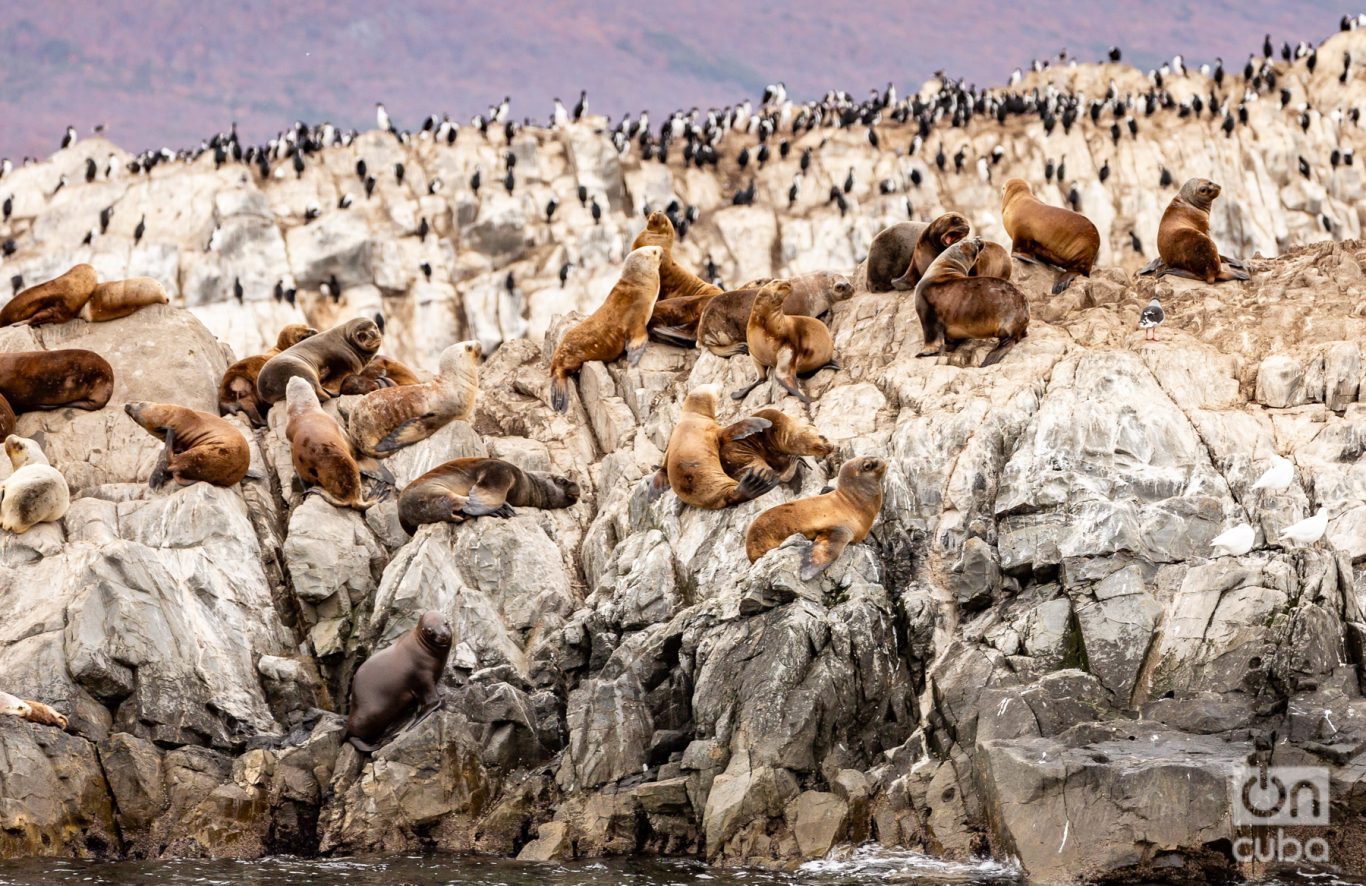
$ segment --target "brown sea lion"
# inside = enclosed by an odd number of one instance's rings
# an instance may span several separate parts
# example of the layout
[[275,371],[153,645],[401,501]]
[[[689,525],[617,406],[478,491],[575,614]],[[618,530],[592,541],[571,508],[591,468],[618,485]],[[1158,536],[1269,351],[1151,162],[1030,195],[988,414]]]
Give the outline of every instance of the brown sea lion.
[[90,322],[102,322],[129,316],[141,308],[151,305],[169,303],[166,291],[160,282],[150,277],[136,277],[123,280],[103,283],[96,286],[81,310],[80,316]]
[[1100,238],[1095,225],[1083,215],[1064,208],[1048,205],[1035,198],[1026,182],[1014,177],[1004,184],[1001,210],[1004,227],[1012,240],[1011,251],[1026,260],[1032,259],[1050,264],[1065,271],[1052,288],[1053,295],[1063,292],[1078,275],[1089,276],[1100,248]]
[[382,346],[382,335],[372,319],[356,318],[299,342],[269,360],[261,369],[257,379],[258,395],[264,403],[273,404],[285,398],[287,382],[293,377],[303,377],[309,381],[319,399],[329,399],[345,377],[360,371]]
[[69,724],[65,716],[51,707],[40,702],[21,699],[6,692],[0,691],[0,715],[13,715],[37,724],[65,730]]
[[349,434],[357,450],[371,457],[384,458],[402,448],[426,439],[453,420],[468,421],[473,414],[478,391],[478,373],[482,347],[478,341],[466,341],[448,346],[441,352],[438,373],[430,382],[384,388],[365,395],[352,408],[347,425]]
[[[747,327],[755,296],[762,285],[771,282],[771,277],[718,295],[708,303],[699,320],[697,342],[718,356],[729,357],[748,352]],[[787,279],[793,289],[783,303],[783,312],[788,315],[818,317],[829,311],[834,304],[852,297],[853,285],[845,275],[828,272],[814,272]]]
[[646,246],[659,246],[663,253],[659,266],[659,301],[677,298],[697,296],[713,296],[721,293],[721,288],[702,280],[679,265],[672,256],[672,250],[675,240],[675,230],[667,215],[661,211],[654,211],[649,215],[646,226],[635,239],[632,245],[633,251]]
[[14,432],[17,424],[17,418],[15,413],[6,398],[0,394],[0,439],[8,436]]
[[32,526],[46,522],[56,522],[66,515],[70,501],[69,487],[60,471],[52,467],[36,441],[11,434],[4,440],[4,448],[14,471],[0,483],[0,529],[17,534],[26,533]]
[[377,502],[364,498],[360,469],[350,441],[338,423],[323,410],[310,382],[302,376],[292,376],[287,385],[287,401],[288,420],[286,436],[290,444],[293,467],[300,480],[334,506],[366,510]]
[[791,535],[800,534],[812,543],[805,553],[799,575],[804,580],[810,580],[823,572],[838,558],[849,543],[858,543],[866,538],[881,509],[883,500],[882,481],[888,464],[879,458],[862,457],[849,460],[841,467],[835,489],[831,492],[785,503],[758,514],[746,532],[746,553],[751,563],[781,544]]
[[0,309],[0,327],[14,325],[36,326],[70,321],[76,317],[97,286],[97,276],[93,266],[84,263],[75,265],[61,276],[21,291]]
[[585,362],[594,361],[611,362],[625,352],[630,366],[637,366],[648,340],[647,324],[659,290],[659,265],[663,255],[662,247],[652,245],[633,250],[627,257],[621,276],[604,302],[597,310],[565,333],[553,354],[550,367],[552,408],[562,413],[568,410],[568,378],[577,373]]
[[702,385],[689,392],[683,404],[679,421],[672,431],[665,455],[665,463],[650,480],[650,497],[654,498],[670,487],[685,504],[704,509],[721,509],[752,500],[772,489],[778,480],[770,471],[766,477],[757,471],[745,471],[738,483],[723,470],[719,451],[727,441],[740,440],[771,427],[769,420],[751,417],[741,420],[723,429],[716,421],[716,406],[720,391],[718,385]]
[[220,382],[218,398],[218,411],[221,416],[237,413],[245,414],[253,426],[262,428],[265,424],[265,415],[271,406],[261,400],[257,391],[257,379],[261,370],[270,359],[301,341],[317,334],[317,330],[304,324],[289,324],[280,331],[275,347],[263,354],[252,356],[238,361],[229,366]]
[[970,271],[970,276],[981,277],[993,277],[1010,281],[1013,271],[1013,263],[1006,249],[993,241],[983,240],[983,247],[980,252]]
[[999,338],[998,345],[983,359],[983,367],[997,363],[1018,341],[1026,336],[1029,318],[1026,298],[1011,282],[998,278],[968,276],[985,243],[979,236],[956,244],[938,257],[916,287],[916,308],[922,324],[925,347],[918,356],[931,356],[939,353],[934,345],[942,335],[946,352],[954,350],[962,339]]
[[68,407],[86,410],[99,410],[107,404],[113,391],[113,370],[109,363],[96,352],[80,349],[0,353],[0,393],[16,414],[39,410],[49,410]]
[[246,438],[233,425],[219,417],[172,404],[134,401],[125,404],[124,408],[129,417],[154,436],[164,439],[165,446],[149,482],[152,489],[160,489],[173,479],[181,486],[201,481],[224,487],[235,486],[246,475],[250,462],[250,453]]
[[775,408],[764,408],[751,417],[768,421],[770,426],[749,436],[723,439],[720,449],[721,466],[727,475],[739,479],[747,471],[755,472],[764,480],[771,478],[777,483],[788,483],[796,476],[801,456],[826,457],[837,449],[809,423],[792,417]]
[[500,459],[469,457],[446,462],[412,481],[401,493],[398,503],[399,519],[404,531],[412,536],[420,525],[439,522],[461,523],[468,519],[486,515],[508,518],[515,515],[514,507],[557,509],[570,507],[578,501],[580,492],[577,484],[569,478],[542,472],[526,471]]
[[417,624],[390,646],[370,656],[357,670],[352,680],[350,695],[350,711],[343,737],[361,752],[371,753],[395,731],[394,727],[409,714],[415,715],[409,726],[415,726],[437,709],[441,702],[439,685],[452,644],[453,633],[447,616],[435,610],[423,612]]
[[791,290],[791,283],[779,280],[765,284],[756,294],[747,325],[746,338],[749,353],[757,369],[758,377],[752,384],[732,393],[733,398],[740,400],[771,375],[786,390],[806,404],[811,400],[798,386],[798,376],[805,376],[824,368],[839,369],[833,358],[833,340],[827,327],[815,318],[786,315],[781,308]]
[[[870,291],[912,291],[919,279],[935,258],[951,245],[967,237],[970,232],[970,225],[965,217],[955,212],[947,212],[938,216],[927,225],[911,222],[894,225],[880,233],[870,248],[868,275]],[[878,288],[873,287],[873,248],[879,249],[877,278]],[[907,225],[920,227],[917,232]],[[884,277],[884,267],[886,271],[891,277]]]
[[1159,258],[1141,270],[1140,274],[1159,273],[1199,280],[1209,284],[1234,280],[1250,280],[1244,263],[1220,255],[1209,233],[1209,212],[1213,202],[1221,194],[1221,186],[1207,179],[1193,178],[1186,182],[1165,210],[1159,226],[1158,237]]
[[363,395],[383,388],[418,384],[422,382],[411,369],[396,359],[384,355],[376,354],[360,372],[346,377],[340,386],[339,391],[341,395]]

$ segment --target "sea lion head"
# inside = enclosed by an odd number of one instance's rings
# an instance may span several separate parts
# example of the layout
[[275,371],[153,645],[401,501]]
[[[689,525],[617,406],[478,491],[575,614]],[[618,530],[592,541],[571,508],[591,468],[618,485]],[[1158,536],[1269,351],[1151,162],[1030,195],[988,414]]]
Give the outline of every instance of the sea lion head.
[[856,457],[847,461],[842,465],[838,475],[838,485],[842,487],[847,485],[869,487],[880,487],[882,479],[886,473],[888,465],[885,460],[874,457]]
[[283,351],[304,340],[317,334],[318,330],[305,324],[290,324],[282,328],[278,336],[276,345],[277,349]]
[[1179,193],[1179,197],[1196,208],[1207,212],[1214,201],[1221,194],[1221,186],[1208,179],[1200,178],[1191,178],[1184,183]]
[[568,477],[546,473],[537,473],[537,477],[541,481],[548,498],[547,504],[542,506],[558,508],[570,507],[578,501],[580,494],[580,489],[577,483]]
[[1028,184],[1025,180],[1018,178],[1011,178],[1004,183],[1002,190],[1002,194],[1003,204],[1008,203],[1020,194],[1032,196],[1032,192]]
[[288,416],[292,417],[298,414],[316,409],[321,409],[321,405],[313,385],[306,379],[300,376],[292,376],[286,386],[286,400]]
[[49,464],[36,441],[11,434],[5,440],[5,450],[15,470],[30,464]]
[[0,715],[11,715],[26,719],[32,714],[32,709],[28,703],[8,693],[0,692]]
[[382,345],[382,335],[374,321],[368,318],[357,318],[347,322],[344,331],[344,337],[356,351],[368,358],[376,354]]
[[702,415],[716,420],[716,407],[719,400],[720,386],[716,384],[705,384],[693,388],[687,395],[682,407],[682,412]]
[[134,421],[147,430],[159,433],[165,429],[159,426],[161,415],[157,404],[141,401],[130,401],[124,405],[125,413]]
[[449,375],[465,375],[471,372],[477,373],[480,359],[482,355],[482,346],[479,341],[469,340],[450,345],[441,352],[439,359],[439,373],[444,376]]
[[978,236],[957,242],[938,256],[927,271],[920,283],[924,284],[926,280],[942,281],[958,276],[967,277],[979,254],[984,247],[984,241]]
[[420,643],[435,654],[441,655],[447,653],[452,645],[453,633],[449,620],[444,613],[436,610],[427,610],[421,616],[415,630],[415,634]]
[[647,230],[654,234],[666,236],[671,240],[675,237],[675,230],[672,223],[665,212],[657,210],[650,213],[647,222]]
[[829,285],[830,301],[842,301],[851,298],[854,292],[854,288],[850,279],[846,276],[842,274],[834,275]]
[[966,238],[970,232],[970,226],[968,220],[960,214],[955,212],[949,212],[936,217],[930,224],[922,236],[930,238],[941,250],[945,249]]
[[638,278],[658,275],[659,266],[664,254],[662,247],[654,245],[637,248],[628,254],[622,274],[623,278]]
[[756,294],[755,303],[765,302],[780,307],[792,291],[792,285],[790,281],[782,279],[774,279],[764,284]]

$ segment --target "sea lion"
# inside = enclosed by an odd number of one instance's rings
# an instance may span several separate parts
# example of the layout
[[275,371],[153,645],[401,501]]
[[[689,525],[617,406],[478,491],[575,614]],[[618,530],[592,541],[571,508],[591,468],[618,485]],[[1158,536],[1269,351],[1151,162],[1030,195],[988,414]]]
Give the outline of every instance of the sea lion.
[[8,437],[15,430],[17,423],[17,418],[15,413],[6,398],[0,394],[0,437]]
[[929,223],[905,222],[887,228],[876,237],[870,249],[868,264],[869,290],[876,292],[913,290],[919,279],[936,257],[951,245],[967,237],[971,230],[967,219],[959,213],[949,212],[938,216]]
[[1207,179],[1193,178],[1186,181],[1165,210],[1159,226],[1158,237],[1159,258],[1143,268],[1139,274],[1159,273],[1199,280],[1209,284],[1234,280],[1250,280],[1244,263],[1220,255],[1213,240],[1209,235],[1209,212],[1213,202],[1221,194],[1221,186]]
[[398,504],[399,521],[405,532],[412,536],[420,525],[439,522],[461,523],[468,519],[486,515],[508,518],[515,515],[514,507],[557,509],[570,507],[578,501],[580,492],[577,484],[569,478],[542,472],[526,471],[500,459],[469,457],[451,460],[425,473],[410,483],[401,493]]
[[746,553],[751,564],[795,533],[810,539],[811,544],[805,553],[799,575],[804,580],[810,580],[823,572],[838,558],[849,543],[858,543],[866,538],[881,509],[883,500],[882,481],[888,464],[879,458],[862,457],[849,460],[840,469],[835,489],[828,493],[784,503],[759,514],[746,532]]
[[382,335],[372,319],[357,318],[318,334],[308,337],[270,359],[261,369],[257,379],[258,396],[268,405],[285,399],[289,378],[302,377],[309,381],[319,399],[330,399],[334,390],[346,377],[361,370],[382,346]]
[[983,240],[983,247],[969,272],[970,276],[981,277],[993,277],[1010,281],[1013,271],[1013,263],[1008,252],[1001,245],[989,240]]
[[448,618],[438,611],[428,610],[422,614],[417,624],[390,646],[370,656],[357,670],[352,680],[350,695],[350,711],[344,734],[347,741],[362,752],[372,753],[391,733],[398,722],[416,708],[415,715],[410,725],[415,726],[437,709],[441,702],[439,684],[452,644],[453,634]]
[[360,372],[346,377],[340,386],[339,391],[342,395],[363,395],[387,387],[421,384],[421,380],[409,367],[397,360],[377,353]]
[[99,410],[107,404],[113,392],[113,370],[109,363],[96,352],[80,349],[0,353],[0,393],[17,415],[36,410],[50,410],[67,407],[88,410]]
[[739,421],[723,429],[716,421],[716,407],[720,391],[719,385],[701,385],[688,393],[683,404],[679,421],[672,431],[665,455],[665,463],[649,481],[650,497],[654,498],[670,487],[685,504],[704,509],[720,509],[749,501],[771,490],[777,483],[776,475],[752,470],[743,471],[739,482],[727,475],[722,466],[720,452],[727,441],[742,440],[770,427],[769,420],[750,417]]
[[364,510],[377,503],[364,498],[361,475],[350,441],[338,423],[323,410],[311,383],[306,377],[296,375],[289,379],[286,398],[288,419],[286,436],[290,444],[292,463],[300,480],[332,505]]
[[371,457],[383,458],[406,446],[425,440],[453,420],[468,421],[473,414],[478,391],[478,373],[482,347],[478,341],[466,341],[448,346],[441,352],[438,373],[430,382],[384,388],[365,395],[352,408],[347,425],[348,431],[357,450]]
[[200,481],[223,487],[235,486],[246,475],[250,462],[250,453],[247,441],[236,427],[219,417],[172,404],[134,401],[125,404],[124,409],[130,418],[154,436],[164,438],[165,446],[149,481],[151,488],[160,489],[173,478],[181,486]]
[[749,353],[758,371],[758,378],[752,384],[732,393],[733,399],[742,399],[771,374],[783,388],[806,404],[811,400],[798,386],[798,376],[805,376],[824,368],[839,369],[833,358],[833,340],[827,327],[815,318],[786,315],[781,306],[791,291],[790,282],[779,280],[765,284],[756,294],[746,329],[746,339]]
[[76,317],[97,286],[97,275],[91,264],[76,264],[61,276],[21,291],[0,309],[0,327],[14,325],[36,326],[70,321]]
[[1023,179],[1013,178],[1005,183],[1002,193],[1002,218],[1005,229],[1012,240],[1011,252],[1027,260],[1032,259],[1050,264],[1065,271],[1052,288],[1053,295],[1065,290],[1078,275],[1089,277],[1100,247],[1100,238],[1095,225],[1083,215],[1064,208],[1048,205],[1034,197],[1028,184]]
[[263,354],[251,356],[238,361],[229,366],[220,382],[218,410],[221,416],[237,413],[244,414],[254,427],[262,427],[266,424],[265,415],[271,406],[260,399],[257,389],[257,379],[261,370],[270,359],[298,343],[317,334],[317,330],[305,324],[289,324],[279,332],[276,347]]
[[577,373],[585,362],[594,361],[611,362],[625,352],[630,366],[637,365],[648,341],[647,324],[659,290],[659,266],[664,253],[660,246],[652,245],[635,249],[627,256],[621,276],[604,302],[595,312],[567,331],[554,351],[551,362],[551,406],[560,413],[568,410],[568,377]]
[[939,352],[933,345],[942,335],[946,352],[954,350],[962,339],[999,337],[998,345],[987,354],[981,365],[989,366],[999,361],[1018,341],[1026,336],[1029,319],[1027,301],[1022,292],[1007,280],[991,277],[973,277],[968,275],[985,243],[979,236],[957,243],[938,257],[916,287],[916,309],[921,321],[925,347],[918,356],[931,356]]
[[34,723],[66,730],[69,721],[64,715],[47,705],[40,702],[24,700],[0,690],[0,715],[13,715]]
[[5,450],[11,462],[13,473],[0,484],[0,528],[21,535],[36,524],[60,520],[69,508],[69,490],[63,475],[50,465],[38,444],[30,439],[11,434],[5,440]]
[[81,310],[80,316],[90,322],[103,322],[128,316],[149,305],[165,304],[169,302],[165,289],[159,281],[150,277],[136,277],[123,280],[103,283],[96,286]]
[[809,423],[794,418],[775,408],[766,408],[756,412],[752,417],[769,422],[769,427],[749,436],[723,439],[720,449],[721,465],[726,474],[739,480],[746,471],[756,472],[764,480],[771,478],[778,483],[788,483],[796,476],[801,456],[826,457],[837,449]]
[[[747,327],[755,296],[762,285],[773,281],[769,278],[716,296],[706,306],[698,323],[697,342],[718,356],[727,357],[748,352]],[[787,279],[793,290],[783,301],[783,312],[788,315],[818,317],[829,311],[834,304],[852,297],[854,287],[847,276],[830,272],[814,272]]]
[[673,258],[672,251],[676,234],[672,223],[663,211],[654,211],[649,215],[646,226],[634,240],[632,246],[632,251],[648,246],[659,246],[663,253],[659,266],[659,301],[685,297],[704,296],[715,296],[722,292],[721,288],[705,281],[680,266]]

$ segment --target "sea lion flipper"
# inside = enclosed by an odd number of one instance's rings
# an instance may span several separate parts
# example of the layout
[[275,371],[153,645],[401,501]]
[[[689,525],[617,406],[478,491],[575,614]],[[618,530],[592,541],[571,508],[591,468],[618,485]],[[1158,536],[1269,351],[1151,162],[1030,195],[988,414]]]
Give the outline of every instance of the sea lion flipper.
[[1222,262],[1230,266],[1239,270],[1247,270],[1246,264],[1240,260],[1231,258],[1220,254],[1219,257]]
[[740,504],[755,499],[773,489],[777,484],[777,476],[771,469],[759,470],[747,469],[743,474],[733,493],[728,504],[733,505]]
[[744,399],[757,387],[766,380],[767,374],[762,371],[758,378],[751,384],[735,391],[731,395],[732,399],[739,401]]
[[377,443],[374,448],[375,452],[388,453],[396,451],[425,439],[429,436],[428,429],[428,423],[438,420],[437,413],[430,412],[404,421]]
[[683,327],[673,326],[661,326],[651,329],[650,333],[663,343],[680,347],[689,348],[695,347],[696,343],[695,338],[687,334],[687,330]]
[[852,531],[844,526],[837,526],[830,530],[817,534],[804,554],[799,576],[803,581],[808,581],[820,575],[839,557],[853,536]]
[[1246,281],[1251,279],[1250,275],[1241,267],[1237,266],[1230,266],[1221,268],[1215,282],[1242,281]]
[[568,411],[568,378],[553,378],[550,385],[550,397],[552,409],[557,412],[562,414]]
[[1056,295],[1064,292],[1079,275],[1074,272],[1066,272],[1059,277],[1052,289],[1052,294]]
[[1159,258],[1155,258],[1137,272],[1141,276],[1157,274],[1165,268],[1165,263]]
[[638,365],[648,342],[648,335],[636,340],[628,340],[626,350],[628,366],[633,367]]
[[737,441],[751,436],[772,427],[772,422],[766,419],[755,416],[738,421],[727,427],[722,432],[722,436],[725,441]]
[[506,489],[500,490],[477,485],[470,488],[465,504],[460,509],[460,513],[473,517],[489,515],[506,516],[498,512],[506,506]]
[[165,444],[149,480],[149,486],[156,491],[162,488],[169,482],[171,476],[169,465],[169,460],[174,456],[174,429],[166,428]]
[[648,496],[649,500],[655,500],[671,487],[670,486],[666,468],[661,466],[650,478],[647,484]]

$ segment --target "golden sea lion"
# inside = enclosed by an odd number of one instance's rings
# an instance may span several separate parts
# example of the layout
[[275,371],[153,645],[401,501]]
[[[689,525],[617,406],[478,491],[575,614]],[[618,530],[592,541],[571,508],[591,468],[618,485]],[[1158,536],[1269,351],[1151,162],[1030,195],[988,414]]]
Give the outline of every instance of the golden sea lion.
[[341,395],[362,395],[387,387],[421,384],[421,380],[417,376],[409,367],[395,359],[384,355],[376,354],[360,372],[346,377],[340,386],[339,391]]
[[0,327],[14,325],[36,326],[70,321],[76,317],[96,287],[98,280],[94,268],[88,264],[77,264],[59,277],[21,291],[0,309]]
[[250,463],[250,450],[246,439],[233,425],[219,417],[172,404],[134,401],[125,404],[124,408],[129,417],[151,434],[165,441],[164,449],[149,481],[152,489],[160,489],[173,479],[181,486],[200,481],[223,487],[233,487],[245,477]]
[[288,381],[293,377],[303,377],[309,381],[318,399],[329,399],[345,377],[360,371],[382,346],[382,335],[374,321],[367,318],[357,318],[318,334],[308,337],[270,359],[261,369],[257,378],[258,395],[264,403],[273,404],[285,398]]
[[826,457],[837,449],[809,423],[792,417],[775,408],[765,408],[756,412],[752,417],[769,422],[769,427],[749,436],[724,439],[720,448],[721,465],[727,475],[738,479],[747,471],[755,472],[764,480],[771,478],[777,483],[787,483],[794,479],[802,456]]
[[1083,215],[1064,208],[1048,205],[1035,198],[1026,182],[1014,177],[1004,184],[1001,210],[1004,227],[1012,240],[1011,252],[1023,258],[1045,262],[1065,271],[1053,286],[1053,295],[1063,292],[1078,275],[1089,277],[1100,248],[1100,238],[1095,225]]
[[731,394],[736,400],[742,399],[771,374],[783,388],[806,404],[811,400],[799,387],[798,377],[808,375],[824,368],[839,369],[833,358],[833,340],[827,327],[815,318],[786,315],[781,307],[791,291],[791,283],[778,279],[763,285],[756,294],[746,328],[746,340],[749,352],[758,372],[757,381]]
[[1213,202],[1221,194],[1221,186],[1207,179],[1193,178],[1185,182],[1164,212],[1159,226],[1158,237],[1159,258],[1141,270],[1140,274],[1159,273],[1199,280],[1208,284],[1236,280],[1243,281],[1251,279],[1243,263],[1220,255],[1209,233],[1209,212]]
[[746,532],[746,554],[751,563],[781,544],[790,536],[798,534],[810,540],[811,544],[804,554],[800,575],[803,580],[809,580],[821,574],[838,558],[849,543],[858,543],[866,538],[881,509],[883,500],[882,481],[888,464],[879,458],[862,457],[849,460],[841,467],[835,489],[831,492],[778,505],[758,515]]
[[40,702],[21,699],[6,692],[0,691],[0,715],[12,715],[39,724],[65,730],[69,722],[65,716],[51,707]]
[[1026,297],[1013,284],[1000,278],[972,277],[969,273],[984,245],[982,238],[971,238],[954,245],[937,258],[916,288],[916,307],[922,326],[925,348],[918,356],[931,356],[939,352],[932,346],[942,335],[946,352],[954,350],[962,339],[999,338],[998,345],[983,359],[983,367],[997,363],[1016,343],[1027,335],[1029,317]]
[[482,348],[478,341],[466,341],[446,347],[441,353],[438,373],[430,382],[384,388],[365,395],[352,408],[347,425],[350,436],[357,450],[374,458],[384,458],[402,448],[426,439],[453,420],[469,421],[473,414],[478,391],[478,372]]
[[672,223],[663,211],[653,211],[648,218],[646,226],[632,243],[632,251],[648,246],[659,246],[663,252],[659,266],[659,301],[685,297],[702,296],[713,296],[721,293],[721,288],[702,280],[694,274],[681,267],[673,258],[672,251],[676,235]]
[[[710,300],[698,320],[697,343],[719,356],[728,357],[748,352],[747,327],[755,296],[762,285],[772,281],[771,277],[719,295]],[[785,315],[819,317],[829,311],[835,303],[846,300],[853,295],[853,286],[848,277],[830,272],[816,272],[789,278],[792,290],[782,304]]]
[[103,322],[128,316],[143,307],[158,304],[167,304],[169,300],[162,284],[152,277],[136,277],[123,280],[104,283],[96,286],[82,308],[79,316],[91,322]]
[[702,385],[689,392],[683,404],[679,421],[671,433],[665,456],[665,463],[650,480],[650,497],[654,498],[671,488],[685,504],[704,509],[719,509],[736,505],[756,498],[773,488],[777,481],[776,476],[755,471],[744,472],[739,482],[727,475],[722,466],[720,452],[726,441],[740,440],[771,427],[768,420],[750,417],[739,421],[723,429],[716,421],[716,407],[720,390],[718,385]]
[[448,461],[412,481],[401,493],[398,504],[399,519],[404,531],[412,536],[420,525],[439,522],[459,523],[471,518],[487,515],[508,518],[515,515],[514,507],[549,509],[567,508],[576,503],[580,495],[578,485],[569,478],[542,472],[526,471],[500,459],[469,457]]
[[323,410],[310,382],[302,376],[293,376],[288,381],[286,398],[288,417],[286,436],[290,444],[292,462],[299,479],[332,505],[364,510],[377,503],[364,497],[360,470],[350,441],[338,423]]

